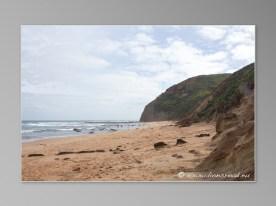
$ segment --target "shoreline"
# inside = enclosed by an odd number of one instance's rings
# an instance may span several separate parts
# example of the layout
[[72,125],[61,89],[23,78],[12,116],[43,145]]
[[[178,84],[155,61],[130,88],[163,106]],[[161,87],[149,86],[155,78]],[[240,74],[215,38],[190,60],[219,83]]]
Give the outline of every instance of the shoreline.
[[[189,127],[179,127],[174,125],[174,122],[155,122],[147,124],[147,127],[97,134],[66,137],[45,139],[28,142],[22,142],[22,180],[25,181],[184,181],[187,179],[177,178],[177,173],[187,169],[192,169],[210,153],[212,148],[210,145],[211,139],[215,132],[215,127],[214,123],[196,123]],[[165,142],[165,146],[157,149],[153,146],[158,142]],[[195,136],[202,133],[209,133],[208,137],[197,137]],[[177,144],[178,139],[182,139],[185,143]]]
[[[70,138],[78,137],[89,136],[103,134],[107,134],[120,131],[128,131],[141,128],[145,128],[153,125],[158,124],[162,122],[167,122],[169,121],[161,121],[157,122],[139,122],[140,124],[144,124],[138,127],[134,128],[123,129],[115,131],[106,131],[96,132],[92,134],[84,133],[77,133],[67,134],[55,136],[36,137],[34,138],[25,138],[25,140],[22,136],[22,132],[21,135],[21,142],[22,144],[25,143],[38,141],[45,140],[55,139]],[[171,121],[169,122],[174,122],[175,121]]]

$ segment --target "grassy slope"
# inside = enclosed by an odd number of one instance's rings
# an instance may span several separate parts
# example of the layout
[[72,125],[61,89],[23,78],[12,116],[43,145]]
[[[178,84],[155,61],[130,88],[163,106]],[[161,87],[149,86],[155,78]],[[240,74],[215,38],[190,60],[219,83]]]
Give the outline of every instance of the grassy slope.
[[[230,75],[228,74],[216,74],[214,75],[203,75],[191,78],[171,87],[158,97],[145,108],[144,113],[148,112],[147,111],[148,107],[154,108],[155,113],[157,114],[160,112],[167,113],[168,120],[177,120],[181,118],[186,114],[195,108],[198,103],[206,97],[211,94],[214,89],[224,80]],[[143,122],[143,114],[141,119]]]
[[232,107],[237,106],[240,102],[241,97],[244,95],[246,89],[252,89],[254,86],[254,65],[253,63],[249,65],[232,74],[229,78],[225,79],[214,91],[212,94],[212,99],[208,102],[207,106],[202,109],[197,115],[200,119],[207,119],[211,117],[216,113],[223,113],[227,111]]

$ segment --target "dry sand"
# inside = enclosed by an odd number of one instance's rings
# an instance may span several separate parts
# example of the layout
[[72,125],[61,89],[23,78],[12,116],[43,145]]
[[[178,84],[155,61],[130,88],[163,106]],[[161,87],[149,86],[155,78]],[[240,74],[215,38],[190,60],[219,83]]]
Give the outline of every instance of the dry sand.
[[[189,179],[177,176],[180,171],[187,171],[194,168],[212,151],[213,147],[210,145],[211,139],[215,134],[215,123],[200,123],[194,124],[189,127],[182,127],[174,126],[174,122],[159,122],[157,123],[148,123],[145,128],[134,129],[125,131],[119,131],[102,134],[87,135],[78,137],[74,137],[40,140],[26,143],[22,143],[22,180],[25,181],[180,181]],[[169,145],[156,151],[154,144],[161,141]],[[176,145],[177,138],[184,139],[187,143]],[[211,136],[201,137],[195,137],[202,133],[209,133]],[[56,155],[60,152],[75,152],[70,154]],[[42,154],[43,156],[28,156],[33,154],[37,155]]]

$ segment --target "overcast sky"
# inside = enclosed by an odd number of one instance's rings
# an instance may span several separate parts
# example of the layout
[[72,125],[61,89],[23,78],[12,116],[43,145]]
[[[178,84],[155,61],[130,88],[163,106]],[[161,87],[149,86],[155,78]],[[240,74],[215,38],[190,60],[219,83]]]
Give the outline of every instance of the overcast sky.
[[163,91],[174,84],[196,75],[232,72],[254,61],[255,57],[255,26],[250,26],[21,26],[21,108],[23,120],[138,120],[145,105],[154,99]]

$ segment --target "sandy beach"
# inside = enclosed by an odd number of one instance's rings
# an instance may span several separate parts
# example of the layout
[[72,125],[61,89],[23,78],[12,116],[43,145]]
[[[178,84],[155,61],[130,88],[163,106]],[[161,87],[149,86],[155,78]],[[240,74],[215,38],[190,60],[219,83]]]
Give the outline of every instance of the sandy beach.
[[[22,143],[22,180],[25,181],[182,181],[187,179],[179,177],[177,174],[182,171],[188,171],[194,168],[211,152],[213,148],[210,144],[212,138],[215,134],[215,123],[197,123],[187,127],[181,127],[175,126],[174,122],[161,122],[147,123],[146,127],[124,131],[118,131],[102,134],[87,135],[76,137],[61,138],[40,140]],[[160,141],[167,145],[159,145],[153,146]],[[210,136],[196,137],[201,134],[208,134]]]

